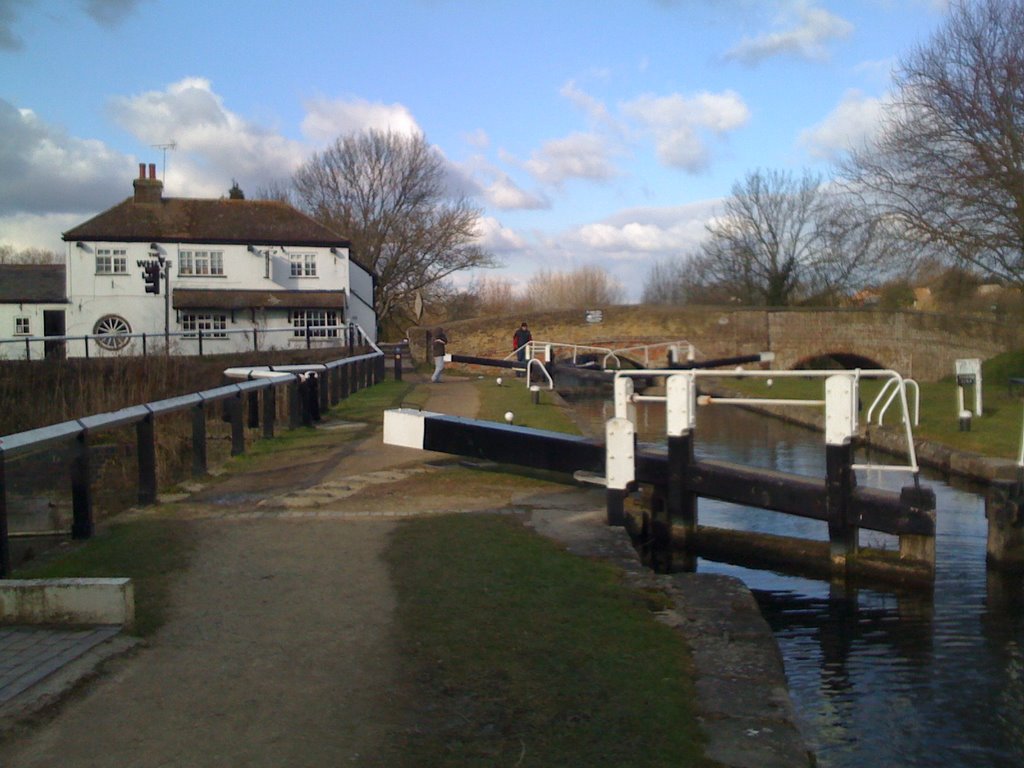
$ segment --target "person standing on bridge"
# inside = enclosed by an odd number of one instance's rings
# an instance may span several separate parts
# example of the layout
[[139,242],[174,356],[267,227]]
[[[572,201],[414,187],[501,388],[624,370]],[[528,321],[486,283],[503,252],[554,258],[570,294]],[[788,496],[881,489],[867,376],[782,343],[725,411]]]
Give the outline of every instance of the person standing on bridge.
[[[518,363],[524,363],[526,358],[526,345],[532,341],[532,335],[527,324],[524,320],[519,328],[514,332],[513,339],[513,350],[516,352]],[[516,377],[522,377],[524,372],[517,370]]]
[[439,327],[434,330],[431,346],[435,367],[434,372],[431,378],[431,382],[438,383],[441,381],[441,376],[444,366],[446,351],[446,347],[448,340],[443,328]]

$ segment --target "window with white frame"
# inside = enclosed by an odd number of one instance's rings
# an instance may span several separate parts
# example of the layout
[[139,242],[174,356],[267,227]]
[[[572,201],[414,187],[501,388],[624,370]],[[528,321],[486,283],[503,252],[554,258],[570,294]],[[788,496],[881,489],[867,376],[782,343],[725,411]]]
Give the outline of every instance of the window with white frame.
[[127,256],[126,249],[117,249],[109,248],[107,249],[97,249],[96,254],[96,274],[127,274]]
[[316,255],[311,253],[305,254],[289,254],[290,262],[290,276],[294,278],[301,277],[315,277],[317,273],[316,270]]
[[179,276],[224,276],[223,251],[195,250],[184,250],[179,252],[179,263],[178,272]]
[[15,317],[15,335],[30,335],[31,331],[30,318],[26,316]]
[[294,310],[289,313],[290,322],[293,327],[293,337],[305,337],[307,326],[311,336],[320,338],[328,337],[334,338],[338,336],[338,329],[334,326],[338,326],[338,312],[331,310]]
[[222,314],[207,314],[187,313],[182,315],[181,322],[185,337],[194,338],[201,332],[205,338],[226,338],[227,316]]

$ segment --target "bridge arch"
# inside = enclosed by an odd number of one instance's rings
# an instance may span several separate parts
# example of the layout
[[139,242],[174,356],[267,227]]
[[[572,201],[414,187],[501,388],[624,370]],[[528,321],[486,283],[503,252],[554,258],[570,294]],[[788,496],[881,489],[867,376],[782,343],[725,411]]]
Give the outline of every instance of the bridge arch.
[[810,369],[820,369],[824,370],[835,369],[839,370],[870,369],[883,369],[888,367],[876,359],[858,353],[846,351],[830,351],[810,354],[796,361],[793,366],[793,370]]

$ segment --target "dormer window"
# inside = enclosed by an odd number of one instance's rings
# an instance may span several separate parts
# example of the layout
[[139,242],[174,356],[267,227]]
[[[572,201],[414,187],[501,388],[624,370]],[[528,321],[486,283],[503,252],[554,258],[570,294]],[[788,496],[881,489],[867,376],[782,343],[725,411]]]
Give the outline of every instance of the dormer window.
[[97,249],[95,258],[96,260],[96,274],[127,274],[127,258],[126,249]]
[[316,277],[317,273],[316,268],[316,254],[297,254],[293,253],[289,254],[290,262],[290,275],[292,278],[307,277]]

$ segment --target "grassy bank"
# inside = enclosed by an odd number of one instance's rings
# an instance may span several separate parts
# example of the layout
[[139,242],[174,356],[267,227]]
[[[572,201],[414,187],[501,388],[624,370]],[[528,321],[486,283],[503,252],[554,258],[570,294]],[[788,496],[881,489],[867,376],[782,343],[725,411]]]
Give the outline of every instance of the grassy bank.
[[651,619],[648,605],[640,594],[624,587],[614,568],[568,555],[522,526],[514,517],[494,515],[465,515],[410,520],[394,532],[387,556],[398,595],[399,640],[407,679],[416,681],[416,699],[423,704],[412,733],[404,737],[402,765],[482,766],[487,765],[558,766],[628,765],[633,766],[705,766],[692,708],[693,694],[689,661],[679,635]]

